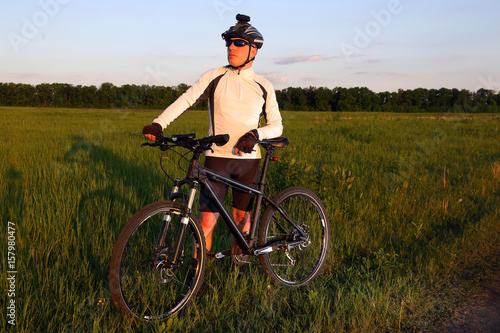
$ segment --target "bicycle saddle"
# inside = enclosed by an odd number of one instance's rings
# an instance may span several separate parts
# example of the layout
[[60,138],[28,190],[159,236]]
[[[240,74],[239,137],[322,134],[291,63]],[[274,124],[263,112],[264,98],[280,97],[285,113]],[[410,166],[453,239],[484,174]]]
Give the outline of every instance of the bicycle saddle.
[[276,137],[278,138],[265,139],[260,141],[259,144],[265,148],[271,147],[276,148],[284,148],[288,146],[289,142],[288,138],[284,137]]

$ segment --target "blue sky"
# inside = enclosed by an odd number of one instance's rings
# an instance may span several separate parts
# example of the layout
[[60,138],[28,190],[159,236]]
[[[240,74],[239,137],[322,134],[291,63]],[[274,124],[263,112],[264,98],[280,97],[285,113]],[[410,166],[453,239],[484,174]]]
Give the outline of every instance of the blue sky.
[[251,23],[263,34],[265,42],[254,63],[255,71],[269,79],[279,89],[290,87],[367,87],[376,92],[420,88],[463,88],[474,91],[480,88],[500,90],[500,1],[496,0],[445,0],[441,1],[413,0],[312,0],[308,1],[212,0],[170,1],[166,0],[120,1],[47,0],[31,1],[14,1],[0,0],[0,81],[33,84],[55,82],[98,86],[105,81],[116,85],[141,84],[174,86],[182,83],[191,84],[206,70],[226,64],[225,48],[220,34],[235,23],[235,15],[240,12],[251,16]]

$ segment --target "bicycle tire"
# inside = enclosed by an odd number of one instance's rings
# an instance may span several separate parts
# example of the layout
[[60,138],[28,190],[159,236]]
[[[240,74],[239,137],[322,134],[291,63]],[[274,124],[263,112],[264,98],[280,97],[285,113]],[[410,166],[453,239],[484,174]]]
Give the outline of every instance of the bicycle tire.
[[[298,245],[288,247],[288,256],[284,249],[280,249],[259,255],[260,262],[266,274],[276,283],[288,287],[297,287],[305,285],[314,280],[321,272],[326,262],[330,246],[330,227],[327,213],[323,203],[312,191],[301,187],[291,187],[282,191],[273,199],[299,227],[307,231],[308,237],[306,241]],[[269,205],[264,212],[259,228],[258,241],[259,247],[270,243],[286,234],[290,235],[293,228],[273,206]]]
[[[196,295],[202,285],[207,258],[205,247],[205,239],[202,229],[193,215],[188,222],[181,254],[182,258],[176,268],[167,268],[161,265],[171,256],[180,223],[181,207],[179,203],[171,201],[158,201],[144,207],[131,217],[124,227],[119,236],[114,247],[110,263],[109,282],[111,294],[115,305],[124,316],[150,321],[163,321],[174,314],[183,311]],[[167,215],[172,217],[165,235],[164,246],[157,252],[156,259],[153,256],[163,220]]]

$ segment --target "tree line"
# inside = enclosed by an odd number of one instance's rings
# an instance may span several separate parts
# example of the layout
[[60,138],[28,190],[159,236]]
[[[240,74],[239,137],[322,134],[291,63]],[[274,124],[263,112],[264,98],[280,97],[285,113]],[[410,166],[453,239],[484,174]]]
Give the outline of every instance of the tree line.
[[[396,92],[382,92],[376,93],[365,87],[344,88],[338,87],[331,89],[323,87],[298,88],[290,87],[276,92],[277,99],[281,109],[285,111],[360,111],[383,112],[450,112],[484,113],[500,112],[500,94],[492,90],[482,88],[474,92],[463,89],[427,89],[421,88],[409,90],[400,89]],[[173,102],[190,87],[184,83],[176,86],[123,85],[117,87],[111,83],[103,83],[100,87],[76,85],[60,83],[47,83],[35,85],[12,83],[0,83],[0,106],[57,107],[80,108],[116,108],[139,109],[164,109]],[[197,105],[195,109],[207,109],[207,102]]]

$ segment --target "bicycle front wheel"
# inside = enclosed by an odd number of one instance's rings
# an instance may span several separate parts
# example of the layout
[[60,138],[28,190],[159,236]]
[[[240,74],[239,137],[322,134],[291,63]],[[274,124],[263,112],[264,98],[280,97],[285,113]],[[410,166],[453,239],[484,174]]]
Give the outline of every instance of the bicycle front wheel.
[[203,232],[193,215],[190,219],[186,227],[180,254],[176,265],[171,264],[178,231],[181,226],[181,209],[179,203],[171,201],[159,201],[146,206],[139,211],[127,222],[119,236],[112,253],[109,275],[110,288],[113,300],[117,308],[126,316],[130,316],[148,321],[162,321],[185,308],[197,293],[202,283],[206,263],[205,240]]
[[[279,193],[274,200],[297,226],[305,233],[306,237],[300,236],[298,231],[272,206],[268,206],[263,215],[259,229],[258,244],[262,246],[280,240],[281,246],[276,250],[259,256],[262,267],[274,282],[289,287],[295,287],[302,286],[311,282],[320,274],[326,262],[330,244],[330,227],[326,210],[320,199],[310,190],[299,187],[291,187]],[[298,244],[296,239],[303,239]]]

